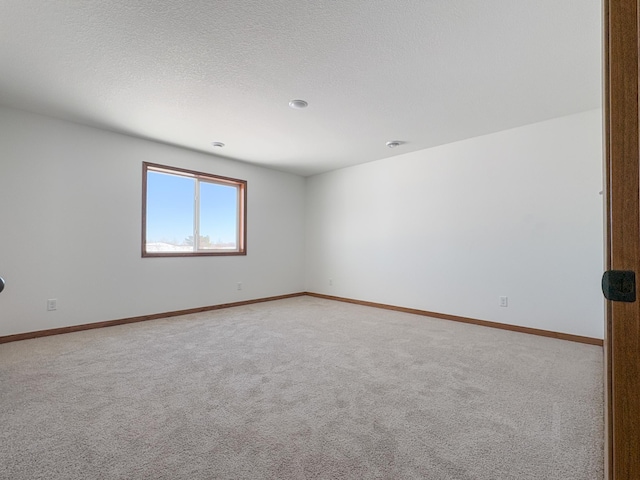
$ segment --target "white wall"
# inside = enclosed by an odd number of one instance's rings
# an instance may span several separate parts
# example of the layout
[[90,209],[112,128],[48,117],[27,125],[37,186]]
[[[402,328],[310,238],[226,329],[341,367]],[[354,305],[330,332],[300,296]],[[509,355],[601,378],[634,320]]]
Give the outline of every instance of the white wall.
[[[592,337],[603,338],[604,312],[599,283],[603,265],[602,173],[601,110],[586,112],[311,177],[307,181],[306,283],[308,291]],[[498,307],[498,296],[509,296],[509,307]]]
[[[304,211],[304,178],[130,137],[6,109],[0,109],[0,275],[7,281],[7,288],[0,295],[0,336],[4,335],[190,308],[304,291],[303,259]],[[248,180],[248,255],[244,257],[141,258],[141,181],[143,160]],[[58,311],[46,312],[47,298],[58,298]],[[236,291],[237,281],[243,281],[244,290]]]
[[[0,107],[0,273],[8,282],[0,298],[0,335],[11,334],[196,307],[302,291],[309,291],[600,338],[603,334],[603,303],[598,283],[602,270],[601,111],[588,112],[311,177],[306,181],[301,177]],[[248,180],[248,255],[244,257],[178,258],[141,258],[141,164],[144,160]],[[58,298],[58,311],[46,312],[46,298]],[[498,308],[499,295],[509,296],[509,308]],[[244,291],[236,291],[236,281],[243,281]],[[306,263],[304,257],[306,213]]]

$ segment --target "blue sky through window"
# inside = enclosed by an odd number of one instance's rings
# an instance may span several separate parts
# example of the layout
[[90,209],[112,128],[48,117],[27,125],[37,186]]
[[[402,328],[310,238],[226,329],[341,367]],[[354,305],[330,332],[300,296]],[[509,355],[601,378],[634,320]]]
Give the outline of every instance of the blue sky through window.
[[[193,178],[151,171],[147,171],[147,243],[160,242],[178,245],[184,244],[187,238],[193,236],[195,179]],[[230,186],[200,181],[200,237],[209,236],[212,243],[236,244],[237,218],[237,188]]]
[[212,243],[217,244],[227,244],[232,243],[235,247],[236,243],[237,220],[238,216],[237,207],[237,187],[206,182],[200,182],[200,202],[201,206],[200,217],[200,236],[209,236]]

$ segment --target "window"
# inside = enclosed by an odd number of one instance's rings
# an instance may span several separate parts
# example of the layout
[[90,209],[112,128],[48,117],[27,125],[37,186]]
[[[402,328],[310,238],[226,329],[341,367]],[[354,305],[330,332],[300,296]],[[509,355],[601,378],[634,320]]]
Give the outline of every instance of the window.
[[143,168],[142,256],[199,256],[222,255],[246,255],[246,181],[164,166],[144,162]]

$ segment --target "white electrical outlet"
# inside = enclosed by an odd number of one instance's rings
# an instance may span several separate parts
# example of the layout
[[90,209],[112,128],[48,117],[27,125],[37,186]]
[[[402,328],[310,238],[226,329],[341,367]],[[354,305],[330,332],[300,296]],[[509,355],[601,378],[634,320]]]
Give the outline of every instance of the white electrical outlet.
[[506,296],[500,296],[499,299],[499,306],[502,307],[508,307],[508,297]]
[[57,299],[48,299],[47,302],[47,311],[53,311],[57,310]]
[[243,286],[242,283],[243,282],[237,282],[237,290],[240,291],[241,291]]

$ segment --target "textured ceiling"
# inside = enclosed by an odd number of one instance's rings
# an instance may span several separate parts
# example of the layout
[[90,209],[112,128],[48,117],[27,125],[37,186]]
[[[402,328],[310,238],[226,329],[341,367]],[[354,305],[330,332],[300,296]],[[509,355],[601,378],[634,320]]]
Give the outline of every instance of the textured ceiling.
[[[223,141],[227,146],[214,152],[230,158],[305,175],[322,172],[599,107],[601,103],[601,0],[253,0],[78,0],[72,1],[0,0],[0,104],[11,106],[212,153],[211,141]],[[288,108],[289,99],[306,99],[310,105],[305,111]],[[384,144],[391,139],[407,143],[391,151]]]

